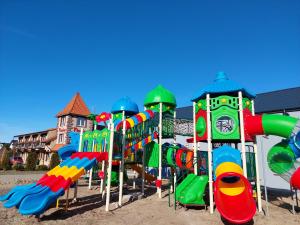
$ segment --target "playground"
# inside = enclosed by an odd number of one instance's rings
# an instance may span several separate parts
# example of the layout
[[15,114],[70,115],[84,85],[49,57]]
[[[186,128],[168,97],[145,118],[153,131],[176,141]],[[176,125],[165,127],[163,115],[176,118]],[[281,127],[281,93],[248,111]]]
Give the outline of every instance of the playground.
[[[99,197],[98,190],[88,190],[86,185],[84,186],[85,182],[81,182],[83,186],[79,186],[79,197],[82,201],[77,204],[71,204],[68,211],[61,209],[58,210],[54,207],[50,208],[44,215],[41,222],[38,223],[34,217],[25,217],[19,214],[16,209],[8,210],[0,205],[0,224],[18,225],[27,224],[64,224],[68,225],[75,224],[122,224],[126,225],[145,224],[153,224],[153,220],[157,224],[202,224],[206,225],[213,224],[224,224],[220,219],[219,212],[211,215],[205,210],[185,210],[183,207],[175,211],[172,208],[166,207],[168,203],[167,196],[162,199],[158,199],[157,196],[150,191],[151,195],[146,198],[138,200],[136,199],[132,202],[127,198],[124,199],[124,203],[128,202],[125,207],[114,210],[110,213],[105,212],[105,204]],[[263,214],[257,214],[254,218],[254,224],[264,225],[265,224],[284,224],[288,220],[289,224],[294,225],[299,224],[300,220],[298,216],[291,216],[291,212],[286,208],[288,204],[292,203],[289,197],[283,197],[282,193],[277,196],[273,196],[269,206],[270,214],[268,217]],[[0,194],[5,193],[12,185],[10,186],[0,186]],[[146,187],[145,193],[149,193]],[[163,196],[167,195],[166,191]],[[264,199],[262,204],[265,204]]]
[[[160,84],[146,95],[143,103],[144,109],[140,111],[137,104],[127,97],[121,98],[112,105],[111,111],[88,116],[94,122],[94,129],[69,133],[70,143],[58,150],[61,163],[34,182],[1,190],[0,200],[3,204],[0,217],[5,219],[5,224],[22,224],[31,221],[53,224],[58,220],[65,224],[91,224],[96,222],[106,224],[154,224],[194,224],[284,224],[299,224],[300,218],[297,212],[298,198],[290,199],[288,193],[272,190],[268,192],[268,196],[262,188],[258,160],[258,144],[255,138],[259,135],[275,135],[284,139],[268,150],[266,167],[291,185],[291,190],[296,194],[300,187],[300,120],[291,116],[274,114],[255,114],[255,94],[234,81],[230,80],[224,72],[219,72],[212,83],[200,89],[191,100],[193,105],[193,128],[184,123],[176,124],[176,97]],[[185,143],[177,143],[177,136],[185,136]]]

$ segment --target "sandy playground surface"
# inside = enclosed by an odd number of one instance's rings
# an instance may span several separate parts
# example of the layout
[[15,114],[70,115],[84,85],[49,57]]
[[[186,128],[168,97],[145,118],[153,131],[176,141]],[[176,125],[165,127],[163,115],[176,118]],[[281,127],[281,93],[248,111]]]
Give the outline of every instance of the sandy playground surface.
[[[174,207],[168,207],[168,192],[166,189],[163,193],[164,199],[158,199],[155,187],[146,186],[146,197],[142,199],[138,199],[139,185],[135,191],[130,187],[124,189],[124,206],[121,208],[117,208],[117,203],[118,193],[116,188],[113,189],[111,211],[105,213],[105,200],[101,199],[98,186],[94,186],[92,190],[88,190],[85,180],[80,180],[78,191],[78,202],[71,204],[67,211],[63,210],[64,199],[60,200],[61,207],[57,210],[54,205],[42,215],[40,223],[36,218],[27,216],[21,216],[15,208],[7,209],[0,204],[0,225],[10,225],[37,224],[41,225],[60,224],[72,225],[81,224],[89,224],[93,225],[98,224],[122,224],[126,225],[155,224],[159,225],[176,224],[181,225],[185,224],[189,225],[204,224],[229,224],[221,219],[217,209],[212,216],[204,209],[186,209],[179,206],[175,212]],[[259,224],[264,225],[266,224],[279,225],[285,224],[290,225],[300,225],[300,213],[293,215],[291,212],[291,199],[287,196],[283,197],[273,193],[269,195],[269,216],[265,216],[264,213],[257,213],[253,220],[249,224]],[[12,187],[16,184],[0,184],[0,194],[6,193]],[[70,198],[73,198],[73,189],[70,190]],[[265,210],[265,201],[263,201],[263,206]]]

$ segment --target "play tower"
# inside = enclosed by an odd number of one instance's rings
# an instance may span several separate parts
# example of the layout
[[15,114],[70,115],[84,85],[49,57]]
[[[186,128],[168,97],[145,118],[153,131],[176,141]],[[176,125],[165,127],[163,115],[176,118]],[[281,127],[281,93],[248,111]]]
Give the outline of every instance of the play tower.
[[[261,115],[255,115],[254,106],[254,101],[255,95],[237,83],[227,78],[225,73],[219,71],[213,83],[201,89],[192,100],[193,104],[193,110],[194,132],[193,138],[188,139],[188,142],[193,143],[194,155],[197,155],[198,147],[200,143],[207,143],[207,147],[209,199],[210,213],[213,213],[215,204],[222,217],[233,223],[245,223],[252,219],[256,211],[256,203],[257,201],[258,212],[262,211],[260,183],[260,177],[258,167],[258,160],[256,139],[256,135],[276,135],[287,139],[272,148],[268,155],[269,168],[275,173],[288,175],[286,179],[295,188],[299,188],[299,170],[295,159],[299,157],[299,120],[290,116],[265,114]],[[197,176],[198,171],[197,160],[194,160],[194,172]]]

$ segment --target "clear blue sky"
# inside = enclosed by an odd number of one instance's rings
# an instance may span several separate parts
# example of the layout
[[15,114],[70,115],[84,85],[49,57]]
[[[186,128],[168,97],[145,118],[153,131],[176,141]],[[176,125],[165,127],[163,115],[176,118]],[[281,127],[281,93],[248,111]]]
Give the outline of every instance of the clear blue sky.
[[116,1],[50,0],[46,1],[2,0],[0,4],[0,101],[1,105],[0,116],[0,141],[10,141],[13,136],[23,132],[36,131],[56,126],[55,114],[62,109],[78,90],[90,108],[97,112],[108,111],[115,100],[123,96],[129,96],[141,106],[146,93],[158,84],[162,84],[176,95],[179,106],[191,105],[190,99],[197,90],[213,81],[216,71],[225,71],[230,78],[244,85],[256,93],[300,86],[300,0],[251,0],[161,1],[125,0]]

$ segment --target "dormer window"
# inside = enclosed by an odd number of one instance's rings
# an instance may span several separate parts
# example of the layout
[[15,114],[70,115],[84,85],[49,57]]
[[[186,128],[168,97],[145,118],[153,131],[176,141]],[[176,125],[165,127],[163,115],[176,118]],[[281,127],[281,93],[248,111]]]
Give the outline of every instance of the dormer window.
[[86,122],[87,122],[86,118],[82,117],[78,117],[77,120],[77,126],[80,127],[86,127]]

